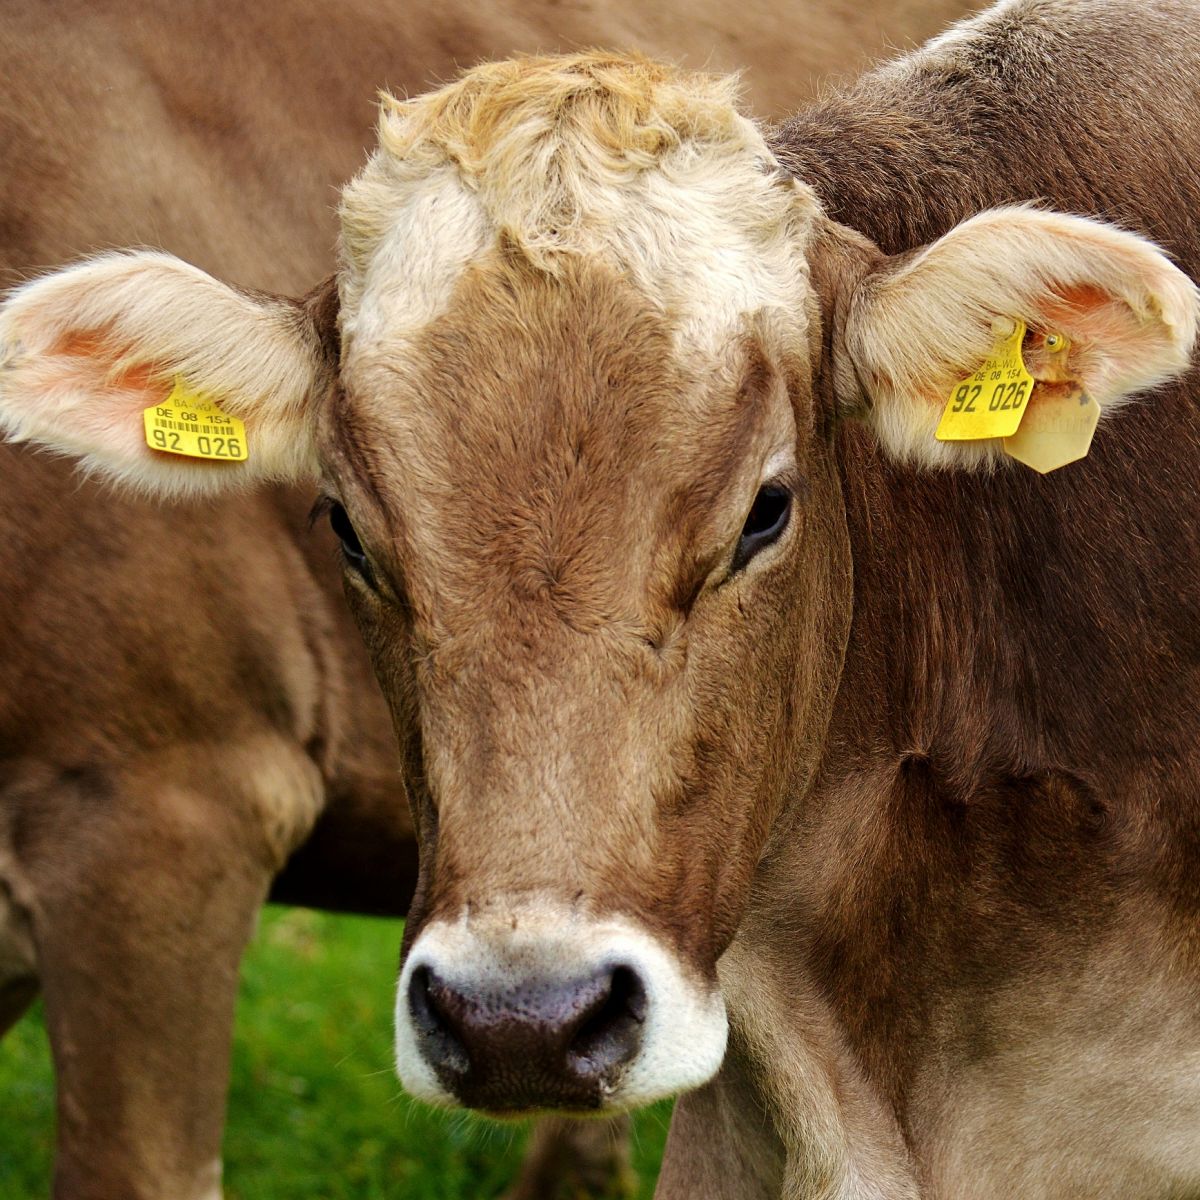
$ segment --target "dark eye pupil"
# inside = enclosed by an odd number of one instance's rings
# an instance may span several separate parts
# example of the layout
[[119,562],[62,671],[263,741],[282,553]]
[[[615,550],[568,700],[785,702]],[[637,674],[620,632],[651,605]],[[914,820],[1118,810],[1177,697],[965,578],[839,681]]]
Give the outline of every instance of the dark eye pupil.
[[791,510],[791,493],[781,485],[767,484],[759,489],[745,522],[734,558],[733,569],[738,570],[743,566],[758,552],[778,539],[787,527]]
[[344,508],[341,504],[335,502],[331,505],[329,514],[331,527],[341,543],[343,551],[349,561],[357,566],[364,565],[366,558],[364,550]]
[[759,490],[746,521],[743,531],[743,537],[762,535],[781,532],[786,522],[789,509],[789,494],[781,487],[768,485]]

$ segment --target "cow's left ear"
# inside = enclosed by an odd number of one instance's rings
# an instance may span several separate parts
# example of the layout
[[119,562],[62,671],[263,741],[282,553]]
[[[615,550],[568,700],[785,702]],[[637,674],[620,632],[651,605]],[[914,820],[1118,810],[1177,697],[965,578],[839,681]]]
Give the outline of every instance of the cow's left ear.
[[1200,312],[1196,286],[1149,241],[1101,222],[1028,208],[1009,208],[982,212],[919,251],[889,259],[858,254],[862,272],[842,302],[833,341],[840,403],[869,420],[885,450],[898,458],[927,466],[982,465],[1002,453],[999,440],[939,442],[934,435],[955,385],[979,369],[991,355],[1003,331],[1022,321],[1038,345],[1051,335],[1066,339],[1067,359],[1055,365],[1095,399],[1104,413],[1128,396],[1180,374],[1189,364]]
[[303,301],[240,291],[165,253],[111,253],[64,269],[19,287],[0,306],[0,434],[79,458],[84,466],[131,490],[168,497],[211,494],[274,480],[292,480],[314,475],[316,468],[313,433],[316,403],[328,391],[336,370],[336,293],[327,283]]

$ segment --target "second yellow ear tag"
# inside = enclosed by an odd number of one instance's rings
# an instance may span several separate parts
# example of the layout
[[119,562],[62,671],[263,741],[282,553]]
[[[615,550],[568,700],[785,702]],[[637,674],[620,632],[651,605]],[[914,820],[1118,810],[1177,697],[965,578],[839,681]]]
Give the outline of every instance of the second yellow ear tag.
[[952,391],[935,434],[940,441],[959,441],[1011,437],[1020,426],[1034,382],[1023,362],[1021,351],[1026,326],[1018,319],[1012,332],[998,340],[987,360],[970,376],[958,383]]
[[190,390],[181,378],[177,378],[173,389],[164,401],[142,411],[146,444],[154,450],[191,457],[221,461],[245,461],[248,457],[248,447],[244,422],[221,411],[215,402]]
[[1055,385],[1040,385],[1036,399],[1016,434],[1004,440],[1004,450],[1011,457],[1044,474],[1087,456],[1101,412],[1099,403],[1075,382]]

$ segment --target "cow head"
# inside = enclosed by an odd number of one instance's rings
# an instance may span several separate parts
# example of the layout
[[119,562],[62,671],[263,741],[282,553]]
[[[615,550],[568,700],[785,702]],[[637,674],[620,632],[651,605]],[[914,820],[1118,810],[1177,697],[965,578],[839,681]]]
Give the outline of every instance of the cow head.
[[[850,561],[832,429],[843,418],[870,422],[886,452],[938,466],[990,464],[995,445],[941,446],[932,435],[947,389],[984,359],[1003,318],[1069,337],[1074,370],[1104,407],[1184,367],[1197,321],[1194,287],[1148,242],[1095,222],[1021,208],[981,214],[919,252],[893,260],[825,216],[811,189],[782,172],[757,128],[736,110],[733,84],[632,59],[587,55],[486,65],[433,95],[383,106],[379,148],[342,198],[342,262],[335,284],[301,303],[235,291],[177,260],[150,252],[102,257],[17,289],[0,314],[0,425],[9,435],[78,454],[88,466],[140,490],[194,496],[268,479],[316,478],[345,551],[347,590],[404,744],[423,857],[396,1007],[399,1073],[418,1096],[496,1111],[629,1107],[706,1081],[722,1062],[727,1024],[715,966],[739,925],[759,862],[785,802],[803,795],[820,758],[850,620]],[[251,456],[244,464],[205,463],[149,450],[140,418],[180,377],[246,422]]]

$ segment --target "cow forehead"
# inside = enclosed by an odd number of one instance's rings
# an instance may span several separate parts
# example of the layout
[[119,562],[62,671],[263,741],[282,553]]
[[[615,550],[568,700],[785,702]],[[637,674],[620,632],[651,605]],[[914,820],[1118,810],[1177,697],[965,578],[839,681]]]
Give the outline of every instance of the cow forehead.
[[[388,498],[411,532],[409,571],[428,612],[450,613],[449,595],[462,598],[464,613],[497,589],[501,567],[518,595],[540,581],[566,607],[611,615],[652,582],[664,593],[690,575],[686,563],[664,561],[657,548],[667,524],[687,543],[689,518],[713,511],[717,495],[752,495],[763,460],[781,447],[780,376],[768,364],[807,346],[808,248],[821,211],[809,190],[779,172],[756,126],[736,111],[734,83],[628,58],[583,55],[492,64],[427,97],[383,106],[379,148],[343,196],[340,301],[346,403],[341,424],[377,464]],[[714,544],[725,530],[693,539]]]
[[654,596],[664,604],[696,581],[688,553],[721,545],[735,532],[765,463],[795,444],[796,431],[784,364],[767,356],[761,331],[750,325],[701,371],[672,355],[670,324],[626,277],[582,259],[548,275],[517,254],[497,252],[465,269],[444,311],[411,334],[403,350],[361,354],[339,410],[337,440],[355,444],[347,462],[368,463],[376,494],[404,526],[405,574],[419,610],[439,614],[437,624],[452,627],[456,609],[472,625],[503,596],[515,597],[526,614],[539,599],[577,628],[633,619],[633,610]]
[[341,329],[352,367],[355,350],[397,350],[446,307],[464,271],[504,243],[515,247],[534,265],[552,274],[573,257],[601,261],[629,278],[652,306],[669,319],[675,343],[688,353],[712,352],[734,335],[747,316],[765,310],[802,325],[808,286],[806,251],[820,209],[811,190],[782,174],[755,125],[737,111],[734,80],[685,72],[640,59],[591,54],[514,60],[477,68],[442,90],[402,103],[386,98],[381,111],[378,148],[342,198]]

